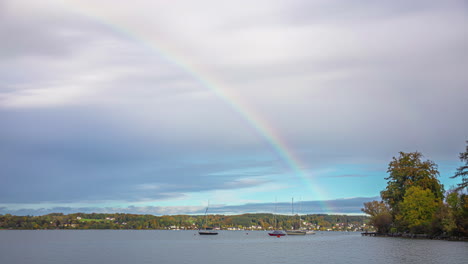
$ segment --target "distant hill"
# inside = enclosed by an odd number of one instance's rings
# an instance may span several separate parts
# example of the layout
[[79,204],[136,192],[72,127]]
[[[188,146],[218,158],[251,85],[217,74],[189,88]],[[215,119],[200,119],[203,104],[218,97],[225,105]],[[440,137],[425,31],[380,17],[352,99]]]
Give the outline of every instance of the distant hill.
[[[65,215],[61,213],[52,213],[47,215],[37,216],[17,216],[8,214],[0,215],[0,229],[184,229],[186,230],[197,229],[201,227],[204,219],[203,215],[169,215],[161,216],[117,213],[112,214],[90,213],[92,214],[80,213],[76,213]],[[258,214],[224,215],[208,215],[206,224],[212,227],[227,230],[239,229],[260,230],[266,230],[276,228],[284,228],[284,229],[301,227],[313,230],[360,231],[368,228],[368,216],[335,215],[319,214],[295,216],[266,214],[267,213],[260,213]]]

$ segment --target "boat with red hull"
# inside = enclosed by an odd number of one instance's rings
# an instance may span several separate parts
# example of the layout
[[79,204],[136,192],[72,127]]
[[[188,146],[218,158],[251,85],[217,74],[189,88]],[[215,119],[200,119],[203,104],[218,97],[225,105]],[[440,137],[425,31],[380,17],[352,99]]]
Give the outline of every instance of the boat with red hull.
[[284,236],[287,234],[282,231],[276,230],[270,233],[267,234],[270,236],[274,236],[279,237]]

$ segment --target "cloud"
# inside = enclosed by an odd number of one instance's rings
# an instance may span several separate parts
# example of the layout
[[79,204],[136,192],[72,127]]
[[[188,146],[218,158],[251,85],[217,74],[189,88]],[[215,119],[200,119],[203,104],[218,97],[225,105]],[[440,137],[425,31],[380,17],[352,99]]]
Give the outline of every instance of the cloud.
[[[354,198],[318,201],[304,201],[296,202],[294,206],[295,209],[295,213],[302,214],[336,213],[339,214],[358,214],[363,213],[359,210],[362,208],[364,202],[375,200],[379,200],[379,197],[358,197]],[[280,202],[275,204],[269,203],[252,203],[235,206],[218,206],[210,207],[210,212],[224,214],[222,213],[236,214],[258,212],[273,213],[276,208],[278,214],[291,214],[292,206],[291,208],[291,203],[285,202]]]
[[369,177],[369,175],[365,175],[349,174],[345,174],[341,175],[330,176],[328,177],[341,178],[362,178]]
[[[0,207],[0,214],[29,215],[43,215],[58,212],[66,214],[81,212],[86,213],[113,213],[118,212],[122,213],[143,214],[165,215],[186,214],[204,214],[206,208],[203,206],[130,206],[126,207],[61,207],[30,209],[10,209],[7,207]],[[379,197],[357,197],[355,198],[341,199],[325,201],[303,201],[298,205],[296,202],[296,213],[303,214],[318,214],[323,213],[346,214],[362,214],[361,209],[364,202],[368,202],[374,200],[379,200]],[[211,205],[209,211],[212,214],[233,214],[256,213],[262,212],[265,213],[274,213],[275,207],[278,214],[291,214],[291,203],[281,202],[276,204],[268,203],[252,203],[234,206],[230,205]],[[328,207],[333,208],[331,212]]]
[[[86,200],[120,200],[135,201],[145,199],[167,199],[171,197],[182,196],[186,193],[206,190],[239,188],[260,185],[268,181],[255,179],[267,173],[274,173],[275,169],[265,161],[252,161],[248,157],[234,161],[223,161],[210,157],[221,151],[207,145],[181,144],[175,139],[156,133],[151,135],[126,129],[126,124],[94,113],[95,109],[77,109],[57,112],[53,109],[41,109],[33,113],[20,111],[0,112],[2,129],[0,133],[0,141],[3,147],[0,151],[0,156],[6,165],[1,168],[1,173],[8,181],[0,187],[0,197],[3,202],[32,203],[61,201],[66,202],[74,202]],[[141,186],[164,186],[159,191],[149,188],[142,190]],[[195,157],[202,160],[194,161]],[[206,150],[200,151],[201,146]]]
[[[218,1],[177,1],[169,5],[155,1],[135,0],[130,6],[123,1],[28,1],[17,0],[0,2],[0,36],[7,36],[0,44],[0,174],[0,200],[5,203],[27,203],[128,202],[147,201],[174,201],[212,195],[217,192],[235,191],[234,199],[262,201],[272,199],[267,187],[278,186],[285,197],[305,187],[297,181],[303,178],[313,182],[328,180],[335,198],[353,196],[345,186],[365,175],[374,181],[361,189],[368,197],[378,183],[368,169],[379,167],[378,176],[385,173],[385,164],[400,151],[420,151],[435,161],[456,161],[468,134],[468,126],[462,114],[467,112],[468,82],[465,71],[468,66],[466,19],[466,4],[462,1],[395,1],[388,3],[333,1],[267,1],[222,3]],[[297,173],[274,147],[280,142],[273,142],[254,127],[261,124],[281,141],[280,152],[287,150],[301,171]],[[357,165],[350,169],[346,164]]]

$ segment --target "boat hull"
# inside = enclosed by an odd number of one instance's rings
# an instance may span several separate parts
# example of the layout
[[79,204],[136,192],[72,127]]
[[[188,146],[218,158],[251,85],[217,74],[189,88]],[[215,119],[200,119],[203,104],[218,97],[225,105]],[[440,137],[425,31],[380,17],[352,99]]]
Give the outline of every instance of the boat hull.
[[218,232],[212,231],[199,231],[199,233],[198,231],[199,235],[218,235]]
[[279,237],[287,235],[283,232],[281,231],[275,231],[271,233],[268,233],[269,236],[274,236]]
[[294,230],[290,230],[286,231],[287,235],[306,235],[306,231]]

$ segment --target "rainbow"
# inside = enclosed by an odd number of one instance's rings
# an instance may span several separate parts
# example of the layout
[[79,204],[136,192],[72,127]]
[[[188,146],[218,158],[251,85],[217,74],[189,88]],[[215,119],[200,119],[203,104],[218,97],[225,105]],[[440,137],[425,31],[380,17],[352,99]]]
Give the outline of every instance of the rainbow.
[[158,40],[152,39],[144,34],[133,29],[111,17],[106,15],[105,11],[75,0],[54,0],[63,5],[65,9],[77,14],[91,19],[107,27],[113,31],[124,36],[132,41],[137,42],[184,72],[190,76],[204,87],[208,89],[229,106],[235,112],[246,121],[247,124],[259,135],[265,140],[272,149],[290,169],[293,174],[309,189],[313,192],[321,203],[321,208],[323,212],[334,212],[332,206],[327,201],[325,192],[316,183],[312,182],[312,178],[304,172],[302,162],[282,138],[279,132],[269,125],[268,122],[244,102],[240,96],[234,93],[214,77],[193,65],[175,52]]

